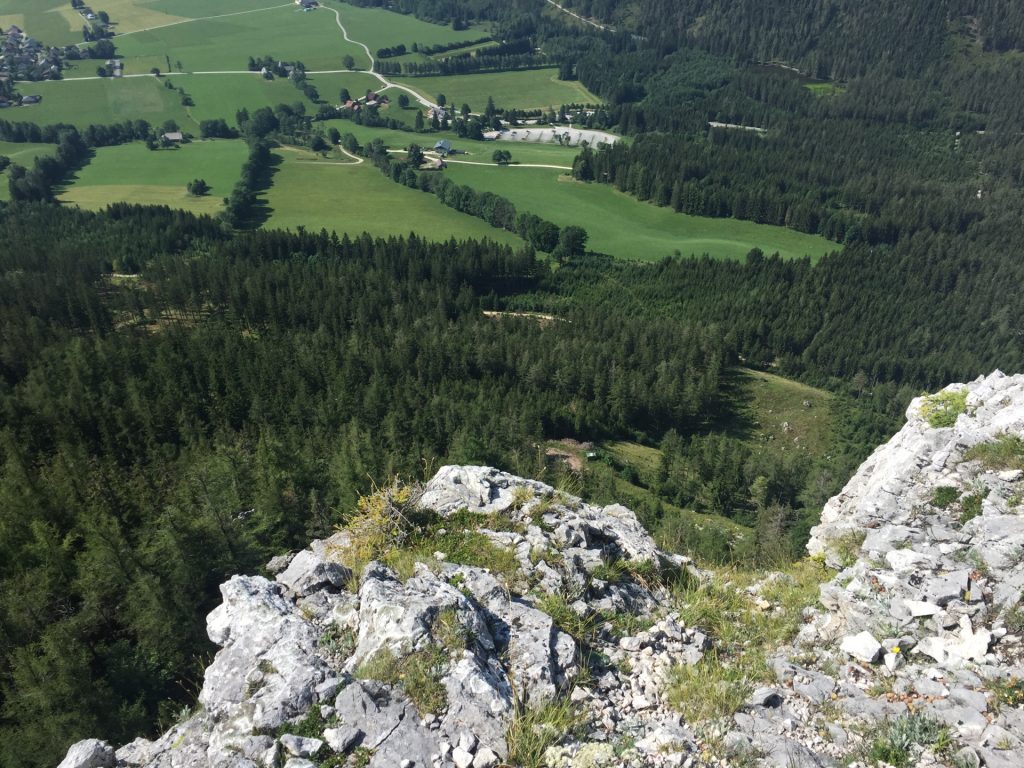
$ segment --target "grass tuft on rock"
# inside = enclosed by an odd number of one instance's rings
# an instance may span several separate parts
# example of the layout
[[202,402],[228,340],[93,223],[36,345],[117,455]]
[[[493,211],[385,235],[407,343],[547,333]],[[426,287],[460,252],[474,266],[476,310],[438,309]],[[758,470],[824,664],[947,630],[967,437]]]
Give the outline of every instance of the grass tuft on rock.
[[[734,571],[720,573],[715,580],[687,588],[678,594],[680,619],[688,626],[698,627],[716,640],[715,647],[696,666],[674,666],[666,692],[668,703],[684,715],[688,722],[693,723],[732,716],[757,685],[772,682],[772,674],[766,655],[768,651],[791,641],[801,626],[803,608],[815,603],[820,584],[833,575],[818,559],[806,559],[767,579],[763,573]],[[747,591],[751,588],[773,607],[764,611]]]
[[921,416],[934,428],[952,427],[959,416],[967,410],[966,401],[968,390],[964,388],[962,389],[938,392],[932,395],[926,395],[920,408]]
[[414,704],[421,715],[442,713],[448,706],[447,693],[441,679],[449,660],[448,654],[440,646],[433,645],[399,658],[387,649],[382,649],[361,664],[354,672],[355,679],[372,680],[400,687]]
[[1002,434],[994,441],[976,445],[967,450],[963,458],[968,461],[978,460],[986,468],[992,470],[1024,470],[1024,437],[1010,434]]
[[885,724],[881,732],[872,743],[868,753],[868,759],[876,763],[885,763],[896,768],[907,768],[915,763],[921,749],[930,749],[937,753],[948,751],[952,743],[951,736],[948,728],[939,722],[921,713],[914,713],[901,716]]
[[557,744],[564,738],[577,734],[584,724],[584,720],[576,706],[569,699],[560,699],[531,708],[517,703],[506,736],[508,748],[508,763],[523,768],[543,768],[548,764],[545,760],[545,753],[548,748]]

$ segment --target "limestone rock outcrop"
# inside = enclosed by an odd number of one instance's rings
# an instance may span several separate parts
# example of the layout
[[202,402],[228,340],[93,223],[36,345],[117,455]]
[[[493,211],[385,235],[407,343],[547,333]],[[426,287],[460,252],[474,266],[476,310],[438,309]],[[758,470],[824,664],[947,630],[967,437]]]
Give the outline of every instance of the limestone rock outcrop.
[[827,765],[849,754],[852,740],[868,741],[883,725],[901,717],[926,718],[943,726],[961,748],[941,754],[918,753],[915,764],[1010,766],[1024,765],[1024,714],[1017,690],[1024,692],[1024,606],[1024,474],[991,458],[1000,446],[1011,454],[1024,432],[1024,376],[1006,376],[998,372],[968,384],[951,385],[943,392],[962,396],[963,410],[950,426],[932,426],[924,415],[930,398],[916,398],[908,408],[906,426],[867,460],[840,493],[825,505],[820,524],[812,530],[808,549],[839,572],[820,588],[820,606],[805,610],[805,623],[793,647],[778,649],[775,664],[782,697],[771,706],[753,706],[732,735],[740,743],[780,757],[778,764]]
[[[1024,376],[997,374],[948,388],[944,399],[960,410],[938,427],[925,417],[935,398],[914,400],[905,427],[866,461],[841,492],[828,502],[807,546],[812,556],[830,565],[817,604],[803,608],[801,628],[790,644],[769,649],[730,715],[703,722],[685,722],[665,699],[672,676],[702,661],[717,639],[683,620],[668,579],[718,584],[765,613],[776,610],[759,590],[790,576],[769,573],[755,586],[733,587],[729,575],[703,573],[684,557],[661,552],[631,511],[618,505],[594,506],[544,485],[485,467],[444,467],[421,490],[418,503],[430,532],[416,548],[366,563],[352,556],[354,533],[342,532],[267,564],[275,579],[236,575],[222,586],[223,604],[208,616],[208,634],[221,648],[207,671],[197,710],[154,741],[139,739],[116,750],[94,739],[74,745],[60,768],[302,768],[355,765],[377,768],[488,768],[515,764],[523,727],[537,733],[529,713],[567,705],[579,711],[578,726],[553,735],[541,761],[552,768],[761,765],[781,766],[883,765],[889,752],[874,750],[881,734],[899,733],[900,765],[1008,768],[1024,764]],[[488,557],[467,557],[465,546],[486,550]],[[721,695],[710,677],[705,696]]]
[[[665,614],[665,589],[631,576],[630,568],[702,578],[687,558],[661,552],[630,510],[620,506],[595,507],[541,484],[485,467],[445,467],[423,488],[417,505],[448,525],[465,525],[468,512],[473,533],[509,555],[515,574],[498,574],[485,567],[449,562],[444,552],[417,564],[405,579],[385,563],[372,561],[354,575],[346,531],[267,564],[275,579],[237,575],[221,586],[223,603],[208,616],[208,637],[222,648],[207,669],[197,711],[154,741],[138,739],[115,752],[102,742],[82,742],[69,751],[67,768],[93,768],[78,757],[102,747],[108,765],[139,768],[301,768],[332,759],[378,768],[466,766],[492,768],[509,758],[508,730],[516,714],[571,696],[574,706],[590,709],[594,735],[605,741],[623,736],[652,736],[636,764],[667,765],[665,743],[683,745],[689,738],[679,719],[660,704],[662,684],[672,664],[699,662],[708,638]],[[630,665],[605,662],[600,679],[581,684],[583,648],[562,623],[632,614],[654,626],[637,637],[623,637],[608,624],[588,635],[588,655],[636,662]],[[425,711],[419,687],[432,684],[414,675],[431,677],[438,693]],[[619,562],[613,579],[601,573]],[[427,667],[403,667],[426,658]]]

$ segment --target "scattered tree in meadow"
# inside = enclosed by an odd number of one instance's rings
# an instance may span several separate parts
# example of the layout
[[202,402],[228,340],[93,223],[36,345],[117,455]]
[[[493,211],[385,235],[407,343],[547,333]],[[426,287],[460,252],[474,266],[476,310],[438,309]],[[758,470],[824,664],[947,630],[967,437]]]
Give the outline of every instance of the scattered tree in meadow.
[[198,178],[189,182],[186,186],[188,193],[193,196],[198,197],[204,196],[208,194],[211,188],[209,184],[204,179]]

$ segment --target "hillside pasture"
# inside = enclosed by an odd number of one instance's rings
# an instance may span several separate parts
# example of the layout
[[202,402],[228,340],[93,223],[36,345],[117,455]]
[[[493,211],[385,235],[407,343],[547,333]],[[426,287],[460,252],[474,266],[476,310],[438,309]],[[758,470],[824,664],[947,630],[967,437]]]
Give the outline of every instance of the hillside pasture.
[[488,97],[492,97],[496,105],[503,108],[538,109],[558,108],[561,104],[576,103],[599,103],[600,99],[578,82],[558,80],[556,67],[541,69],[446,76],[414,77],[399,77],[389,78],[417,91],[433,101],[438,94],[445,94],[448,103],[457,109],[464,103],[468,103],[474,112],[484,112]]
[[177,86],[183,87],[195,103],[187,110],[191,118],[190,128],[194,133],[199,122],[208,119],[224,118],[230,125],[236,125],[236,113],[243,108],[252,111],[261,107],[301,103],[309,114],[315,112],[316,106],[286,79],[266,80],[258,74],[232,74],[171,77],[171,81]]
[[[142,142],[97,149],[91,162],[76,174],[59,196],[60,201],[91,210],[99,210],[114,202],[165,205],[197,213],[216,214],[223,206],[222,198],[228,195],[240,176],[240,170],[248,154],[245,143],[240,140],[208,140],[189,143],[174,149],[149,150]],[[195,178],[202,178],[212,187],[208,195],[195,197],[186,192],[186,184]]]
[[334,15],[324,8],[310,13],[303,12],[292,4],[269,7],[265,5],[248,13],[201,19],[181,24],[119,36],[115,40],[119,55],[125,59],[125,73],[144,73],[154,66],[166,69],[169,58],[173,70],[192,71],[226,71],[245,70],[249,57],[269,56],[286,61],[301,60],[309,70],[341,69],[343,56],[352,55],[358,67],[368,67],[369,63],[362,48],[344,41]]
[[181,106],[179,94],[163,87],[162,81],[156,78],[145,78],[47,81],[21,84],[20,90],[23,95],[38,94],[43,97],[42,103],[5,110],[4,120],[34,122],[41,125],[63,122],[82,127],[92,124],[109,124],[138,119],[146,120],[157,126],[170,118],[184,126],[190,121],[185,109]]
[[[340,10],[342,22],[348,31],[350,37],[366,44],[375,55],[378,49],[403,44],[410,50],[413,43],[433,46],[479,39],[489,34],[489,28],[477,25],[465,30],[453,30],[450,25],[435,24],[418,19],[412,15],[407,15],[379,8],[364,8],[341,3],[332,3],[330,7]],[[331,13],[332,24],[335,19]]]
[[519,238],[507,232],[493,228],[481,220],[446,207],[433,196],[392,182],[366,161],[359,164],[337,153],[326,159],[305,150],[283,148],[274,151],[282,160],[273,177],[272,188],[263,196],[272,212],[265,227],[294,229],[301,226],[314,231],[321,229],[354,235],[365,232],[382,237],[407,235],[412,231],[425,238],[435,240],[485,238],[518,246],[523,244]]
[[[580,225],[589,232],[588,248],[623,259],[654,261],[677,253],[688,256],[705,254],[722,259],[743,259],[752,248],[761,248],[767,255],[777,252],[784,258],[810,257],[815,259],[841,247],[823,238],[780,227],[738,220],[689,216],[634,199],[608,185],[577,182],[557,170],[507,167],[503,168],[452,164],[446,172],[454,180],[478,190],[499,194],[511,200],[519,210],[535,213],[560,225]],[[517,159],[516,145],[501,144],[512,152],[513,160]]]
[[747,434],[751,442],[767,451],[776,450],[784,446],[796,451],[805,452],[814,459],[822,457],[832,442],[832,420],[831,403],[834,396],[829,392],[766,372],[740,368],[735,374],[739,393],[737,411],[748,420]]

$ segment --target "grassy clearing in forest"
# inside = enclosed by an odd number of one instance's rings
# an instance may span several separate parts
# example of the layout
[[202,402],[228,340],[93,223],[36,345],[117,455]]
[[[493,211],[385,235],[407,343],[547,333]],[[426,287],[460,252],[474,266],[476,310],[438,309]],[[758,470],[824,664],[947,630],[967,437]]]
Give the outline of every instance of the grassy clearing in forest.
[[[331,3],[330,7],[336,8],[340,11],[342,23],[348,31],[350,37],[366,44],[375,55],[378,48],[393,47],[403,44],[411,50],[413,43],[430,46],[458,42],[476,40],[489,34],[489,27],[484,25],[473,26],[465,30],[453,30],[450,25],[435,24],[418,19],[414,16],[402,14],[379,8],[364,8],[341,3]],[[329,14],[332,24],[335,15]]]
[[557,109],[561,104],[576,103],[599,103],[600,99],[590,92],[580,82],[558,80],[556,68],[445,76],[394,78],[395,82],[400,82],[432,100],[443,93],[449,103],[457,108],[467,102],[474,112],[484,112],[489,95],[498,107],[525,109]]
[[510,233],[491,227],[481,220],[446,207],[434,196],[393,183],[367,162],[357,165],[340,154],[324,160],[309,151],[280,149],[275,151],[283,160],[273,177],[273,185],[265,197],[273,212],[266,226],[270,228],[295,228],[302,226],[310,230],[324,229],[354,235],[366,231],[375,236],[407,235],[412,231],[425,238],[434,240],[484,238],[519,246],[523,241]]
[[[420,133],[364,126],[349,120],[337,119],[317,123],[315,127],[326,132],[331,127],[337,128],[342,135],[352,133],[363,146],[379,137],[391,149],[405,149],[410,144],[415,143],[429,150],[441,139],[449,139],[457,153],[449,159],[455,164],[465,161],[484,164],[498,168],[491,158],[496,149],[508,150],[512,155],[512,165],[527,164],[555,165],[570,168],[579,151],[579,148],[562,146],[555,143],[545,144],[522,142],[475,141],[459,137],[453,132]],[[388,109],[381,112],[382,116],[397,117],[400,110],[395,102]],[[404,112],[415,112],[411,109]]]
[[772,444],[772,451],[782,446],[807,453],[811,459],[820,457],[830,444],[832,425],[830,404],[833,396],[829,392],[769,373],[747,369],[739,369],[737,383],[740,389],[742,402],[741,413],[749,422],[747,438],[755,445]]
[[[454,180],[480,191],[489,191],[507,197],[519,210],[535,213],[561,226],[578,225],[589,232],[588,248],[623,259],[655,261],[677,253],[685,256],[706,254],[719,259],[743,259],[752,248],[759,248],[767,254],[778,252],[783,258],[809,257],[816,259],[840,246],[825,239],[785,228],[728,218],[723,219],[691,216],[636,200],[609,185],[577,182],[557,170],[453,165],[446,172]],[[517,145],[503,143],[512,153],[513,159],[517,159]]]
[[[191,143],[175,149],[148,150],[142,142],[98,149],[92,161],[75,175],[60,197],[61,201],[92,210],[101,209],[114,202],[166,205],[198,213],[215,214],[221,210],[223,197],[228,195],[240,176],[240,170],[248,155],[245,143],[239,140],[212,140]],[[200,197],[189,195],[185,185],[195,178],[203,178],[211,187],[210,193]]]

